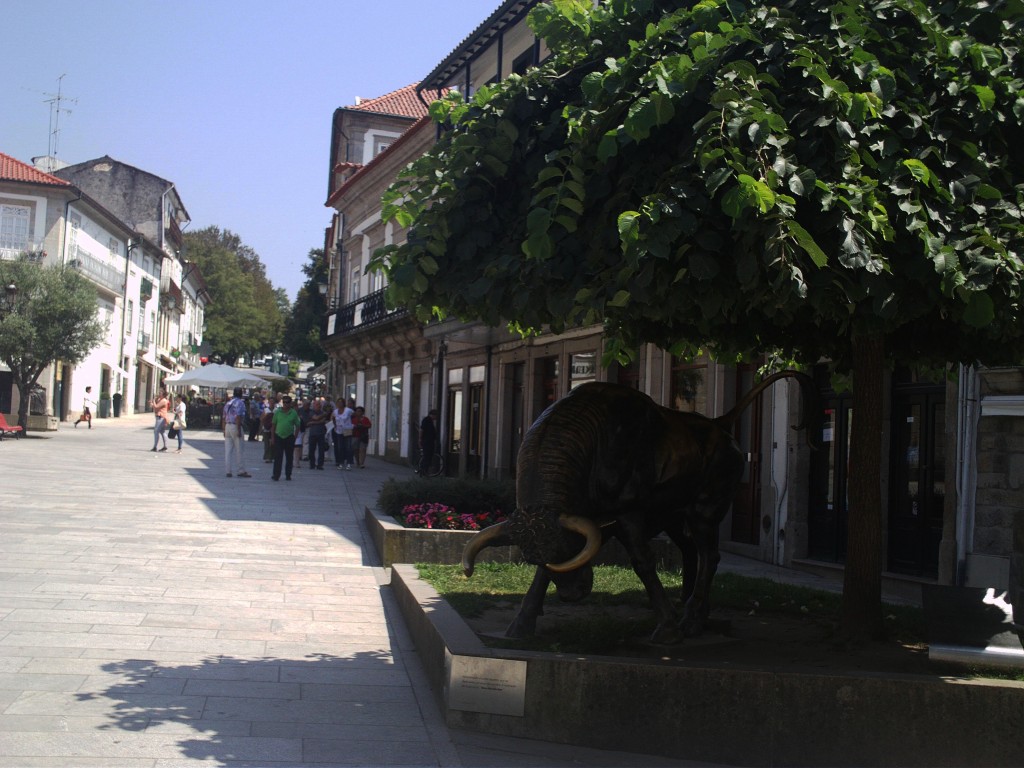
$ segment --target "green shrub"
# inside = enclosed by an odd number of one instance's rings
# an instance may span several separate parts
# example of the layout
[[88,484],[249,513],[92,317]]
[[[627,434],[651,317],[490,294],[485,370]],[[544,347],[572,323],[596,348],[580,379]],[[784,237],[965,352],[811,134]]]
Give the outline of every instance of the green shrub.
[[378,506],[382,513],[397,518],[407,505],[430,503],[443,504],[454,509],[460,514],[474,514],[499,511],[509,514],[515,507],[515,491],[513,482],[504,481],[453,478],[414,478],[406,480],[388,479],[382,486],[378,496]]

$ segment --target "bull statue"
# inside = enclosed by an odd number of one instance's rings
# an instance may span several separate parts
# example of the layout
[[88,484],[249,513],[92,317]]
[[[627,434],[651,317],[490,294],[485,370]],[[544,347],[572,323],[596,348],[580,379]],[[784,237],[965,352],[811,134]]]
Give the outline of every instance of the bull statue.
[[[516,483],[517,507],[507,520],[478,532],[466,545],[461,563],[466,576],[472,576],[476,557],[485,547],[517,545],[526,561],[538,566],[532,583],[505,635],[512,638],[533,636],[548,585],[553,581],[561,600],[575,603],[590,594],[593,584],[592,560],[610,536],[620,540],[629,554],[631,565],[645,587],[658,622],[651,641],[668,645],[701,633],[709,612],[709,590],[719,561],[718,530],[737,492],[745,461],[731,430],[737,418],[768,386],[785,377],[799,381],[805,398],[805,415],[818,415],[816,389],[810,376],[794,371],[783,371],[767,377],[743,397],[730,412],[716,418],[668,409],[637,390],[612,383],[589,383],[580,386],[545,410],[526,434],[518,454]],[[683,551],[683,613],[679,616],[657,575],[655,556],[648,541],[663,531]]]

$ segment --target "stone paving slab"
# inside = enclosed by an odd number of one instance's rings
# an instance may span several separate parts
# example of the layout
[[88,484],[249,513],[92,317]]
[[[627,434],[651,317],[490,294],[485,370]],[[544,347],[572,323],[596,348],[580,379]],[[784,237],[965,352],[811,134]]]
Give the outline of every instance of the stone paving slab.
[[272,483],[259,445],[246,444],[249,479],[224,477],[222,439],[217,431],[188,431],[184,452],[152,452],[151,416],[96,419],[92,430],[61,429],[0,444],[0,671],[0,766],[175,768],[179,766],[453,766],[684,765],[684,762],[603,762],[606,752],[559,748],[551,759],[544,752],[555,745],[461,733],[446,728],[362,524],[364,506],[373,504],[382,481],[408,470],[372,458],[366,471],[296,469],[293,483]]

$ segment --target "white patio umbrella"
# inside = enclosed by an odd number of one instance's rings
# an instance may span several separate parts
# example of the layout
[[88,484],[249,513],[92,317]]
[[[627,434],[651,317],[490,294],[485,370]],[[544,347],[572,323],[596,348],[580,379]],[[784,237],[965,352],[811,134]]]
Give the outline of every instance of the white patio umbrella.
[[227,365],[212,363],[205,366],[192,369],[183,373],[168,377],[163,382],[169,385],[180,386],[195,386],[230,389],[236,387],[258,387],[266,384],[266,380],[254,375]]
[[256,376],[266,381],[272,381],[287,380],[289,377],[261,368],[237,368],[236,370],[252,375]]

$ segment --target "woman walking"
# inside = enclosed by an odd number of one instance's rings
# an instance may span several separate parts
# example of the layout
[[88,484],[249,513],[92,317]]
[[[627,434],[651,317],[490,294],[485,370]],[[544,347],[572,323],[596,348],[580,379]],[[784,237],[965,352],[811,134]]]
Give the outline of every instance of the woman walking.
[[186,404],[182,395],[175,395],[174,415],[170,435],[177,438],[177,448],[176,453],[181,453],[183,445],[183,432],[187,425],[186,416]]
[[166,430],[168,423],[168,415],[171,409],[171,404],[167,397],[166,389],[160,389],[156,397],[153,398],[150,403],[153,408],[155,417],[154,428],[154,445],[150,452],[157,452],[159,443],[162,439],[163,447],[159,449],[161,452],[167,450],[165,429]]

